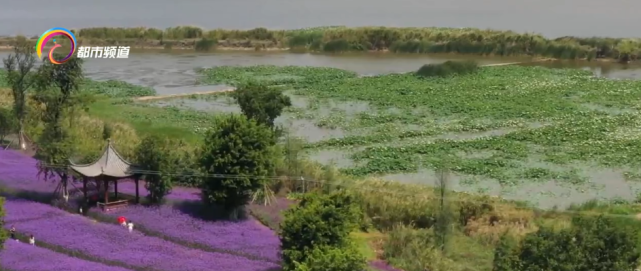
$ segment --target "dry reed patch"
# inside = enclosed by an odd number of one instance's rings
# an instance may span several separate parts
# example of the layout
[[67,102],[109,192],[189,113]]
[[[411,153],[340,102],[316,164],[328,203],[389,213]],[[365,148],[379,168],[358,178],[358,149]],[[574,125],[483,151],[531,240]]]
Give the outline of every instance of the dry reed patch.
[[478,218],[469,220],[464,229],[465,234],[472,237],[475,237],[489,244],[495,245],[503,233],[508,232],[517,237],[521,237],[539,229],[535,222],[535,213],[531,210],[519,209],[512,207],[503,205],[495,206],[495,210]]
[[0,88],[0,108],[9,108],[12,106],[13,102],[13,98],[10,89],[2,88]]

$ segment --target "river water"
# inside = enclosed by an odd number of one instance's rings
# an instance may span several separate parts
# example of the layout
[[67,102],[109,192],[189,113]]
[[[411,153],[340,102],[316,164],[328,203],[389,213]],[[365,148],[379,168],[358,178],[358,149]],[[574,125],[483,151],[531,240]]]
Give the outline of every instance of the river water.
[[[443,62],[447,60],[466,59],[474,59],[482,65],[525,61],[529,59],[507,58],[483,58],[468,56],[454,56],[450,55],[442,56],[379,54],[344,54],[338,55],[306,54],[298,54],[283,52],[225,51],[205,54],[186,51],[174,51],[170,53],[158,51],[132,51],[128,59],[87,59],[85,65],[86,75],[92,79],[103,80],[111,79],[124,81],[135,84],[153,87],[160,94],[173,94],[199,91],[216,90],[210,86],[197,86],[196,68],[226,65],[257,65],[261,64],[281,65],[324,66],[352,70],[365,75],[414,71],[424,64]],[[615,78],[641,78],[641,66],[611,64],[603,63],[579,63],[567,62],[551,63],[547,62],[535,64],[560,68],[565,67],[591,69],[597,75]],[[8,57],[9,51],[0,51],[0,58]]]

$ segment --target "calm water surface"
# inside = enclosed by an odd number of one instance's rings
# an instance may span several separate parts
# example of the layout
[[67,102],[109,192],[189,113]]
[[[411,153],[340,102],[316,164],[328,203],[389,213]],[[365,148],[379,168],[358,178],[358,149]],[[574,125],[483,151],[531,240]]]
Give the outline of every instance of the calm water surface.
[[288,29],[315,26],[337,25],[358,26],[378,25],[385,26],[427,26],[487,28],[536,32],[552,37],[569,35],[586,36],[639,37],[641,1],[631,0],[542,0],[538,1],[524,0],[402,0],[391,1],[371,0],[323,0],[245,0],[241,1],[227,0],[185,0],[181,1],[165,0],[121,0],[99,1],[59,0],[52,4],[37,0],[0,0],[0,36],[17,34],[37,35],[53,27],[76,28],[102,26],[118,26],[122,27],[143,26],[164,28],[179,25],[195,25],[207,28],[226,28],[245,29],[261,27]]
[[[261,64],[284,65],[325,66],[351,70],[366,75],[414,71],[424,64],[431,63],[438,63],[454,59],[472,59],[482,64],[489,64],[530,61],[527,59],[491,58],[481,58],[469,56],[436,56],[414,55],[372,54],[324,55],[312,54],[297,54],[282,52],[232,52],[226,51],[218,53],[200,54],[182,51],[168,53],[148,52],[132,52],[129,59],[87,59],[85,66],[87,75],[91,78],[99,80],[106,80],[111,79],[124,81],[135,84],[153,87],[160,94],[170,94],[214,90],[211,86],[197,86],[197,76],[194,69],[199,68],[226,65],[257,65]],[[537,65],[591,69],[598,75],[616,78],[641,78],[641,66],[608,65],[601,63],[567,63],[537,63]],[[10,52],[0,50],[0,58],[5,58]]]

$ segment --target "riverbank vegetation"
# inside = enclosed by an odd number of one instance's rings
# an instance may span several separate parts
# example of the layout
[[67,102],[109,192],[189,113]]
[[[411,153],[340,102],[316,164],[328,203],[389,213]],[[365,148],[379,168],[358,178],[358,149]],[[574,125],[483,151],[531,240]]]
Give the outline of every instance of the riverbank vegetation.
[[[518,33],[511,31],[485,30],[472,28],[438,28],[434,27],[418,28],[372,27],[320,27],[290,30],[271,30],[263,28],[257,28],[249,30],[229,30],[221,29],[207,30],[190,26],[179,26],[165,29],[145,28],[111,28],[107,27],[78,29],[74,31],[81,45],[127,45],[142,48],[175,49],[181,48],[198,49],[217,47],[221,49],[230,48],[259,50],[276,49],[304,50],[317,52],[386,51],[398,53],[451,53],[496,56],[523,56],[546,57],[560,59],[611,59],[625,62],[637,60],[641,54],[641,40],[634,38],[625,39],[601,37],[582,38],[578,37],[565,37],[550,39],[538,34],[528,33]],[[0,40],[0,45],[11,46],[12,39]]]
[[[344,271],[362,266],[367,254],[370,260],[383,260],[407,271],[438,270],[448,271],[479,270],[519,270],[520,265],[554,270],[559,254],[552,249],[535,249],[548,244],[558,247],[571,237],[587,237],[571,251],[579,255],[591,255],[595,251],[613,249],[588,241],[601,236],[591,229],[607,227],[619,235],[614,243],[631,249],[625,260],[614,255],[603,269],[634,267],[638,261],[638,252],[625,241],[639,244],[634,231],[614,225],[609,219],[572,221],[573,213],[537,209],[524,203],[487,196],[377,179],[371,175],[417,171],[421,166],[441,173],[439,179],[442,184],[449,182],[447,172],[496,178],[506,186],[517,181],[555,181],[573,185],[584,181],[572,167],[573,162],[593,162],[607,166],[636,166],[639,161],[634,158],[639,145],[634,130],[638,121],[634,102],[640,98],[641,88],[637,82],[598,79],[583,71],[546,69],[534,67],[482,67],[474,72],[446,76],[418,76],[414,73],[361,77],[352,72],[330,68],[255,66],[251,67],[219,67],[200,70],[201,83],[259,87],[269,93],[248,101],[229,93],[199,98],[215,103],[219,110],[207,111],[175,105],[160,107],[151,103],[137,103],[132,97],[149,95],[153,90],[123,83],[80,80],[77,93],[91,96],[80,110],[65,112],[61,126],[75,142],[65,152],[86,161],[96,157],[104,146],[105,133],[112,138],[121,154],[129,158],[150,156],[139,155],[150,135],[181,141],[172,151],[188,171],[170,179],[175,191],[181,186],[207,187],[210,203],[231,202],[228,207],[234,209],[249,199],[238,187],[247,187],[259,202],[268,202],[271,194],[280,197],[271,204],[249,204],[249,212],[270,228],[281,228],[281,238],[290,259],[300,260],[298,268]],[[283,136],[278,140],[260,140],[240,131],[264,128],[257,133],[266,137],[275,130],[255,123],[256,118],[280,127],[284,118],[294,121],[312,121],[300,129],[315,132],[343,129],[343,135],[318,140],[300,139],[292,128],[282,126]],[[627,225],[639,225],[633,216],[641,209],[636,203],[618,202],[603,204],[595,201],[572,209],[576,215],[617,213]],[[333,148],[350,151],[355,164],[341,169],[317,164],[305,153]],[[37,142],[43,142],[42,108],[30,98],[25,130]],[[321,216],[330,216],[345,222],[310,235],[303,225],[315,225]],[[278,118],[263,111],[266,100],[283,101],[272,112],[284,113]],[[9,90],[4,90],[0,96],[0,106],[10,108],[14,101]],[[571,263],[594,271],[597,265],[583,257]],[[550,253],[537,255],[535,262],[519,257],[533,251]],[[137,219],[137,227],[152,229],[159,220],[149,223]],[[320,244],[300,253],[304,243],[291,243],[297,240]],[[171,236],[166,227],[154,232],[160,236]],[[166,237],[165,246],[179,242],[179,238]],[[261,175],[260,184],[245,176]],[[297,264],[289,260],[284,265],[286,271]],[[7,88],[6,79],[0,73],[0,85]],[[181,240],[201,244],[194,249],[205,247],[200,240]],[[209,175],[205,178],[198,177],[204,167]],[[98,224],[102,225],[116,220],[103,218]],[[240,153],[255,153],[250,160]],[[236,117],[227,116],[228,111],[239,112]],[[552,170],[545,162],[561,166]],[[245,109],[235,103],[245,101]],[[283,211],[296,206],[283,217]],[[236,149],[253,148],[249,152]]]

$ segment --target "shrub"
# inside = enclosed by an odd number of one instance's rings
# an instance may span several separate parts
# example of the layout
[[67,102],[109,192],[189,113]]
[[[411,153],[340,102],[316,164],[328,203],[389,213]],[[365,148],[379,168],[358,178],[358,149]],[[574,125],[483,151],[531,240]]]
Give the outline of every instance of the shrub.
[[528,271],[533,270],[603,271],[610,270],[634,270],[637,266],[640,255],[637,245],[638,239],[638,222],[627,218],[585,217],[574,217],[571,228],[558,231],[543,227],[536,232],[527,235],[523,241],[520,248],[516,252],[517,258],[511,251],[512,244],[504,237],[495,253],[494,270],[499,271],[522,270]]
[[414,229],[410,226],[399,226],[390,232],[383,248],[385,258],[395,266],[407,271],[421,271],[425,270],[436,271],[457,271],[462,269],[443,254],[435,245],[436,240],[432,230],[424,229]]
[[518,246],[518,242],[506,231],[501,237],[498,245],[495,251],[494,256],[493,271],[519,271]]
[[459,217],[460,221],[459,222],[461,226],[466,226],[471,219],[479,218],[484,215],[492,212],[494,209],[492,205],[486,203],[482,203],[471,201],[464,201],[460,203],[459,210]]
[[195,43],[195,50],[201,52],[205,52],[209,51],[216,46],[216,40],[209,39],[205,38],[202,38]]
[[13,113],[10,109],[0,108],[0,145],[4,140],[5,136],[6,136],[17,131],[17,122],[15,121],[15,117]]
[[357,226],[361,213],[355,202],[355,198],[345,192],[335,192],[330,194],[323,195],[314,193],[305,195],[303,199],[298,206],[286,212],[285,219],[281,228],[281,238],[283,254],[283,270],[289,271],[298,270],[330,270],[340,271],[347,270],[362,270],[365,265],[365,259],[355,247],[349,235]]
[[0,250],[4,248],[4,246],[3,246],[7,237],[5,230],[5,219],[4,221],[5,213],[4,208],[5,198],[1,197],[0,198]]
[[443,77],[455,75],[462,75],[472,73],[478,71],[478,64],[473,61],[447,61],[440,64],[427,64],[422,66],[416,73],[417,76],[424,77]]

